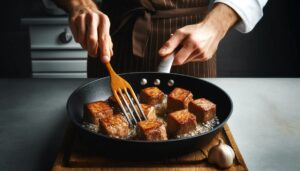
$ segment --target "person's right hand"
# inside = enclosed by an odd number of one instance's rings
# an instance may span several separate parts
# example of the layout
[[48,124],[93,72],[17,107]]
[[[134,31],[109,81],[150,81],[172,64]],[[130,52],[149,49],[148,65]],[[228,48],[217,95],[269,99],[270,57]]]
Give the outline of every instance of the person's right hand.
[[73,34],[75,41],[81,44],[82,48],[88,51],[89,56],[95,57],[99,55],[102,62],[106,63],[110,61],[110,57],[114,54],[112,48],[113,46],[109,32],[110,27],[110,23],[109,18],[105,14],[98,10],[97,6],[94,4],[87,5],[81,5],[77,8],[73,8],[70,14],[69,21],[71,30]]

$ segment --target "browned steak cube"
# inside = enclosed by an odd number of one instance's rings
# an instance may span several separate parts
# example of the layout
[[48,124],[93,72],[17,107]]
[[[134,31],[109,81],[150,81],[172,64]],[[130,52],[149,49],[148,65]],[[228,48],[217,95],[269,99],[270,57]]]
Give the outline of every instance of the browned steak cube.
[[170,112],[176,111],[179,110],[186,109],[188,106],[189,102],[193,100],[193,94],[189,91],[182,88],[175,88],[168,96],[167,107],[167,111]]
[[118,115],[114,115],[101,120],[100,123],[100,131],[105,134],[111,137],[117,138],[121,138],[123,139],[128,137],[129,133],[129,125],[126,119],[120,114],[116,114]]
[[162,121],[156,120],[145,120],[147,121],[142,121],[138,123],[137,128],[137,133],[138,137],[144,140],[156,141],[161,140],[167,140],[167,135],[165,126]]
[[89,103],[85,105],[84,120],[84,121],[97,125],[99,125],[99,120],[106,118],[113,115],[113,109],[109,106],[107,102],[103,101],[97,101],[95,102]]
[[201,99],[197,99],[189,103],[189,104],[188,108],[190,112],[196,115],[198,123],[199,122],[205,122],[210,120],[214,118],[216,111],[216,104],[204,98],[199,98]]
[[189,112],[188,111],[187,109],[183,109],[183,110],[173,112],[168,114],[167,121],[167,130],[169,135],[174,136],[185,134],[196,129],[197,122],[196,120],[196,116]]
[[156,105],[162,103],[164,96],[164,94],[159,88],[155,87],[148,87],[146,88],[141,90],[140,95],[140,102],[145,104],[152,105]]
[[157,119],[156,112],[155,113],[155,108],[153,106],[145,104],[141,104],[141,107],[144,113],[148,120],[153,120]]

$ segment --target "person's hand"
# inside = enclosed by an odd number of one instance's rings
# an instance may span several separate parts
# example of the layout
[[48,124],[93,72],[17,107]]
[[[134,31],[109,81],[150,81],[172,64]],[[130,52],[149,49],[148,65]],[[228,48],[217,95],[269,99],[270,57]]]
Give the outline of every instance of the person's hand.
[[[229,7],[223,4],[221,6],[217,5],[207,16],[203,21],[197,24],[191,25],[186,26],[179,29],[167,40],[163,46],[159,51],[159,55],[163,57],[168,55],[176,50],[175,58],[173,64],[176,65],[180,65],[191,62],[199,61],[203,62],[209,60],[213,56],[217,49],[219,43],[226,33],[229,28],[234,24],[237,19],[236,14],[232,10],[230,14],[226,19],[225,17],[224,12],[224,7],[229,8]],[[221,18],[220,14],[224,15]],[[227,10],[231,10],[233,9],[225,9]],[[233,12],[235,16],[232,14]]]
[[203,23],[199,23],[201,24],[189,25],[184,27],[177,30],[171,37],[163,46],[158,53],[162,56],[172,53],[178,46],[181,46],[175,56],[173,65],[179,65],[184,64],[189,62],[202,61],[206,61],[210,59],[216,51],[219,43],[223,36],[219,30],[212,25],[208,25]]
[[109,32],[110,27],[110,23],[109,19],[105,14],[98,10],[95,4],[91,3],[92,4],[81,5],[72,9],[70,13],[69,21],[71,30],[74,36],[75,41],[81,44],[82,48],[88,51],[88,54],[93,57],[100,56],[102,63],[106,63],[110,61],[110,57],[114,54],[112,48],[113,46]]

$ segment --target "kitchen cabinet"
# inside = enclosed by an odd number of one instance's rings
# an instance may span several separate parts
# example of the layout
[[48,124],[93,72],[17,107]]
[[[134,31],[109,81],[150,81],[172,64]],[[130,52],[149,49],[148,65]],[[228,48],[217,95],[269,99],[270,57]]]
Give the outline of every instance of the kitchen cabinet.
[[87,52],[83,50],[79,44],[75,42],[72,34],[68,25],[68,21],[67,17],[54,17],[52,18],[45,17],[41,18],[22,18],[22,24],[27,25],[30,37],[30,48],[32,72],[32,77],[35,78],[87,78],[86,70]]

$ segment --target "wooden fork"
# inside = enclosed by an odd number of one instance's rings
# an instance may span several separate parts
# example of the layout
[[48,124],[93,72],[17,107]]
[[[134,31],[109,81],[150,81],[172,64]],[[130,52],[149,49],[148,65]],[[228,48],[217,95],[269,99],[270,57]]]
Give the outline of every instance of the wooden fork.
[[[124,79],[117,74],[113,69],[110,63],[111,62],[109,62],[105,64],[107,69],[109,72],[111,79],[111,88],[112,92],[118,103],[121,108],[121,109],[125,116],[131,126],[133,126],[137,124],[137,122],[144,120],[148,120],[144,113],[139,102],[137,97],[130,84]],[[129,105],[128,103],[129,100]]]

